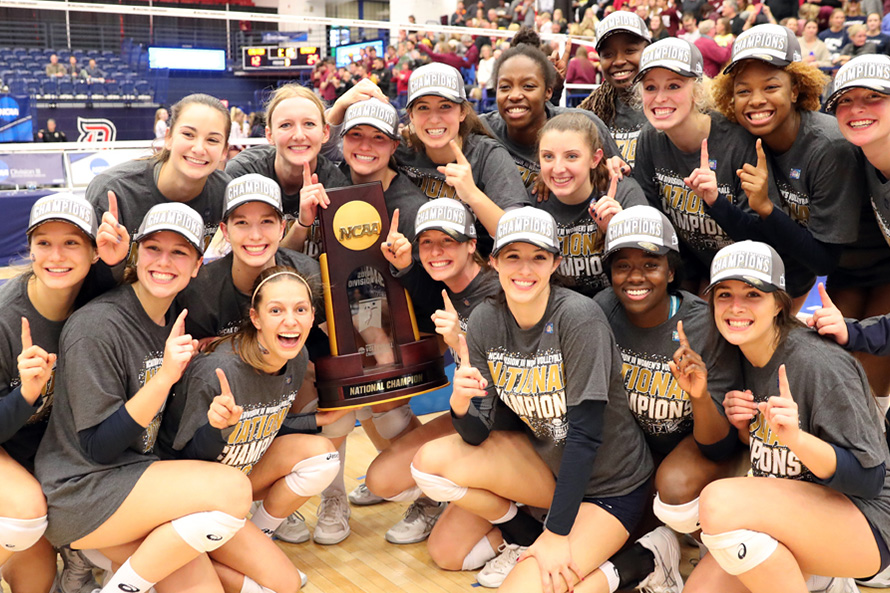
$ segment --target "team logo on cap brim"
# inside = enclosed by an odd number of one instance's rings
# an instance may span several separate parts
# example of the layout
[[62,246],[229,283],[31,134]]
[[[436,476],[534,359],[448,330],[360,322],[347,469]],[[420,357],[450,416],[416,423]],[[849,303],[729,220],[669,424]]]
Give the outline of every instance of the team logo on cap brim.
[[759,288],[765,286],[762,280],[758,278],[752,277],[753,276],[742,275],[742,277],[746,283]]
[[639,247],[647,251],[653,252],[657,252],[660,248],[654,244],[650,242],[638,242]]

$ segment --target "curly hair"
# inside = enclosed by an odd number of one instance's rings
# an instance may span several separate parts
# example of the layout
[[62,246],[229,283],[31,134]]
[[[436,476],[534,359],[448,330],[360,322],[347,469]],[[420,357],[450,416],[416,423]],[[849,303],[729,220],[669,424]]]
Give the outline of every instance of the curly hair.
[[[800,62],[793,62],[782,69],[791,76],[792,85],[796,86],[798,91],[798,98],[794,105],[798,110],[809,111],[818,111],[821,106],[821,97],[825,88],[830,81],[829,77],[814,66]],[[727,74],[719,74],[713,81],[711,85],[711,94],[717,110],[732,122],[737,122],[733,103],[734,99],[733,88],[735,77],[744,65]]]

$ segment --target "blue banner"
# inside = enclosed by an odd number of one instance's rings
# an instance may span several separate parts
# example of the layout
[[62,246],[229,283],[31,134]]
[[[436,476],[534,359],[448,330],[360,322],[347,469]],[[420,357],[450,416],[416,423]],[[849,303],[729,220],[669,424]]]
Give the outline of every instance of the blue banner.
[[16,96],[5,94],[0,94],[0,142],[32,142],[34,138],[33,123],[29,95]]

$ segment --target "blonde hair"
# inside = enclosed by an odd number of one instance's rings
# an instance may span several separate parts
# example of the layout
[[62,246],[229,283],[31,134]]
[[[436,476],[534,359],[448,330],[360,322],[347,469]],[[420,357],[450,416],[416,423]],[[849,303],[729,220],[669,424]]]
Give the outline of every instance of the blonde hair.
[[854,36],[861,32],[867,32],[867,25],[857,23],[848,27],[847,31],[847,35],[850,39]]
[[[695,81],[693,84],[692,96],[694,108],[700,113],[708,113],[714,109],[715,105],[709,90],[712,83],[711,79],[704,77]],[[643,110],[642,91],[643,79],[631,87],[631,106],[638,110]]]
[[321,119],[322,126],[326,125],[325,115],[324,117],[325,107],[321,101],[312,90],[294,83],[288,83],[278,88],[269,99],[265,108],[267,126],[271,128],[272,122],[273,112],[282,101],[293,98],[302,98],[310,100],[318,109]]

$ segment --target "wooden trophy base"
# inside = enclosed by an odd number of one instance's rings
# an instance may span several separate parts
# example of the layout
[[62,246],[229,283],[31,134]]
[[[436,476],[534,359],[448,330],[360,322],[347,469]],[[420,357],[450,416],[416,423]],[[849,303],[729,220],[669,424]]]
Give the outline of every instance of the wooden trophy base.
[[399,351],[400,366],[390,365],[364,370],[362,364],[363,354],[359,353],[324,357],[315,362],[317,387],[319,400],[318,407],[320,411],[350,409],[408,398],[449,385],[436,337],[425,337],[418,341],[394,345]]

